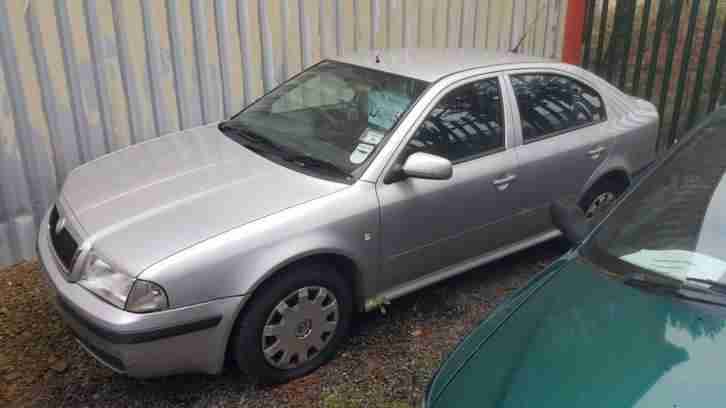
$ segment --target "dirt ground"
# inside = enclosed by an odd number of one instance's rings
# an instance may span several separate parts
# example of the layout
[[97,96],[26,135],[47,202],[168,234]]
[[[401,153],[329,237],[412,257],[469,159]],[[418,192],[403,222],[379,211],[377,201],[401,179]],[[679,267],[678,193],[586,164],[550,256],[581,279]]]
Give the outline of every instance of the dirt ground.
[[422,393],[438,365],[463,337],[514,289],[519,287],[567,248],[562,241],[554,241],[506,258],[493,264],[476,269],[393,302],[385,315],[378,312],[358,315],[351,336],[333,361],[305,378],[278,387],[264,387],[253,384],[247,377],[229,368],[220,376],[188,375],[141,381],[116,374],[97,363],[79,347],[49,302],[36,263],[24,263],[0,272],[0,406],[135,407],[218,407],[222,406],[331,408],[368,407],[401,408],[418,406]]

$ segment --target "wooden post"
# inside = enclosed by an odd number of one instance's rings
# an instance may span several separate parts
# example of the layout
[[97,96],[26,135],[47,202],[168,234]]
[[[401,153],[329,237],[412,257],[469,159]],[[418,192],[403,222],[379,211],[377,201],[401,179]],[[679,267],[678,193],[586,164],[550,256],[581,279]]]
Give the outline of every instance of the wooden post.
[[562,54],[564,62],[572,64],[580,64],[582,60],[582,43],[586,5],[586,0],[568,0],[568,4],[565,24],[564,35],[563,50]]

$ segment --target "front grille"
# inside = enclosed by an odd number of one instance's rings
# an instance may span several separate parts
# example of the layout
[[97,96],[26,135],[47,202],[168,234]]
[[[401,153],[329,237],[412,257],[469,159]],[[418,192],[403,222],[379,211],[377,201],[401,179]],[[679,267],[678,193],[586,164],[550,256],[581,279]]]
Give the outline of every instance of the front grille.
[[65,267],[67,271],[71,271],[75,255],[78,249],[78,245],[76,241],[65,227],[56,232],[57,226],[60,219],[58,211],[56,207],[54,207],[50,215],[49,224],[51,242],[55,252],[61,262]]

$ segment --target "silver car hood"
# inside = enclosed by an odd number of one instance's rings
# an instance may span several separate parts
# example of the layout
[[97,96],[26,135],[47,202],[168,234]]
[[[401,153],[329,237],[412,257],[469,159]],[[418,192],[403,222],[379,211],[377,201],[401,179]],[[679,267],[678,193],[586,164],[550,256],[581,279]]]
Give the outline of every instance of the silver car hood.
[[309,176],[284,167],[258,155],[229,139],[214,124],[172,134],[121,150],[88,163],[72,172],[61,194],[96,251],[113,264],[122,267],[130,274],[138,274],[151,265],[179,251],[226,231],[280,211],[335,192],[348,186]]

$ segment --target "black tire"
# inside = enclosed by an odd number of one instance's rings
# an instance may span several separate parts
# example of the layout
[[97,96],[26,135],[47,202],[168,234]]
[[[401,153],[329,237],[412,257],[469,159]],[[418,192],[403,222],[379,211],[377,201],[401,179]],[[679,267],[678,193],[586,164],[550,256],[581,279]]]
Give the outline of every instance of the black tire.
[[[233,331],[230,346],[234,360],[240,369],[265,384],[275,384],[287,382],[310,373],[333,358],[341,342],[347,335],[353,315],[352,291],[346,279],[330,264],[309,262],[291,266],[278,277],[274,277],[257,289],[253,297],[240,315]],[[262,335],[269,316],[280,302],[293,292],[309,286],[320,286],[333,294],[338,304],[338,322],[332,337],[318,354],[296,367],[283,369],[274,366],[267,361],[262,349]]]
[[600,209],[600,212],[593,214],[588,214],[588,211],[597,199],[608,193],[612,194],[616,201],[627,189],[627,184],[624,183],[615,178],[605,178],[598,181],[589,189],[580,202],[580,207],[589,219],[602,216],[615,201],[610,202],[606,207]]

